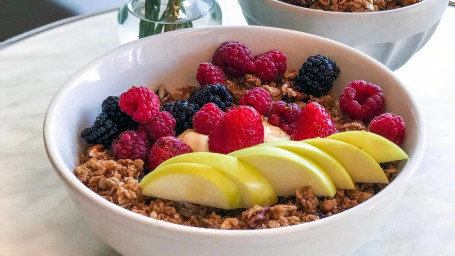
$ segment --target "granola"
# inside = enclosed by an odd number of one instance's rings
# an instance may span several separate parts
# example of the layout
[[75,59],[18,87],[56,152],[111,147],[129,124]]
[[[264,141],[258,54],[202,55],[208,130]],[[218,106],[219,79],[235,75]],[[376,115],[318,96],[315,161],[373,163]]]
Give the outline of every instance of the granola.
[[407,6],[420,2],[420,0],[279,0],[289,4],[313,9],[317,9],[326,11],[345,12],[374,12],[381,11],[390,10]]

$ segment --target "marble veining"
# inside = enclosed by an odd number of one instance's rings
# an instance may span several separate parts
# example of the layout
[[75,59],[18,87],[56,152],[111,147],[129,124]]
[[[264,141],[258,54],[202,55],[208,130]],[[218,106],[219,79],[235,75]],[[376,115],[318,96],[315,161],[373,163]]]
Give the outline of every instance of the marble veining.
[[[78,69],[100,55],[118,45],[116,22],[116,13],[111,12],[64,25],[38,34],[0,50],[0,172],[0,217],[3,221],[0,231],[0,255],[118,255],[90,231],[68,196],[63,184],[53,170],[46,156],[42,138],[42,126],[46,110],[58,87]],[[352,255],[358,256],[395,255],[455,255],[455,185],[455,165],[453,159],[455,112],[453,97],[455,93],[454,63],[455,55],[452,27],[455,22],[455,8],[449,7],[446,12],[434,36],[423,49],[395,73],[407,86],[421,106],[422,113],[426,122],[427,139],[426,153],[420,168],[410,180],[402,198],[391,217],[369,241]],[[225,25],[246,25],[236,1],[224,0],[219,1],[224,11]]]

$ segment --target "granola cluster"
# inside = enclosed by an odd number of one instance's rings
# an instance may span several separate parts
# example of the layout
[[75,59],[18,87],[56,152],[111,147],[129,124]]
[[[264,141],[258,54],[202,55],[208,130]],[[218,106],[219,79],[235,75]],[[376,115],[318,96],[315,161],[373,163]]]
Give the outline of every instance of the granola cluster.
[[390,10],[411,5],[420,2],[420,0],[280,0],[280,1],[294,5],[300,6],[308,8],[317,9],[328,11],[343,12],[372,12]]
[[[87,149],[86,153],[80,158],[80,165],[73,170],[77,178],[93,191],[107,200],[124,208],[152,218],[178,224],[197,227],[221,229],[262,229],[289,226],[320,219],[349,209],[369,199],[384,188],[386,184],[356,184],[355,190],[344,190],[338,189],[334,197],[316,197],[311,187],[302,187],[295,192],[295,196],[279,198],[278,204],[267,206],[254,206],[248,209],[224,210],[190,203],[173,201],[149,197],[142,194],[139,184],[144,175],[144,164],[142,160],[113,160],[112,153],[101,145],[95,145]],[[234,98],[234,105],[238,104],[239,100],[247,90],[257,87],[262,87],[270,93],[274,101],[283,100],[294,102],[301,107],[305,106],[308,102],[316,101],[326,108],[336,125],[339,131],[362,130],[367,129],[363,122],[354,120],[341,111],[338,101],[327,95],[317,98],[307,95],[296,90],[295,79],[298,71],[293,70],[285,72],[280,82],[263,83],[254,75],[249,74],[242,78],[228,80],[226,86]],[[173,92],[169,92],[162,87],[158,93],[160,97],[161,104],[171,101],[188,97],[194,87],[185,85]],[[398,162],[380,164],[390,182],[398,175]]]

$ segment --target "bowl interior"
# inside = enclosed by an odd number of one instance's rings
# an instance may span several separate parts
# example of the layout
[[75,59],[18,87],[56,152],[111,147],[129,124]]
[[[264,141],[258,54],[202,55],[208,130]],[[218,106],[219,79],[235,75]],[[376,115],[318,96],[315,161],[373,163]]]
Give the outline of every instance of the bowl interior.
[[[342,72],[334,84],[334,95],[338,95],[349,81],[361,79],[380,85],[383,89],[386,99],[386,111],[391,111],[403,117],[407,125],[407,135],[403,148],[411,156],[398,178],[407,179],[414,170],[422,152],[423,142],[422,121],[416,104],[405,88],[390,70],[368,56],[339,43],[308,34],[287,30],[262,27],[213,27],[201,29],[190,29],[162,34],[136,41],[113,50],[95,60],[83,68],[65,83],[54,98],[48,109],[44,127],[45,144],[50,159],[59,174],[65,182],[77,190],[96,196],[77,179],[72,171],[78,162],[78,158],[85,147],[80,135],[81,130],[91,125],[101,110],[101,103],[107,96],[119,95],[132,86],[147,86],[152,89],[157,89],[162,83],[169,89],[186,84],[196,84],[195,75],[198,65],[202,62],[210,61],[214,51],[222,42],[230,40],[244,42],[251,50],[253,55],[274,49],[284,52],[288,59],[288,69],[299,69],[302,63],[311,55],[320,54],[326,55],[335,60]],[[113,209],[124,210],[114,205],[110,205]]]

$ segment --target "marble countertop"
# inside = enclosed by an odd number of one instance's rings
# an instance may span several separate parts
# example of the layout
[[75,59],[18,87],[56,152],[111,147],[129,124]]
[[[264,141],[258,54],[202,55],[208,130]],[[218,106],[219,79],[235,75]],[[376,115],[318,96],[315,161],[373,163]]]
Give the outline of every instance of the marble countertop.
[[[118,255],[92,233],[69,198],[63,184],[53,170],[46,156],[42,136],[43,119],[48,105],[59,87],[78,69],[103,53],[119,45],[117,35],[116,12],[109,12],[60,25],[22,39],[0,50],[0,167],[0,217],[2,224],[0,230],[0,255]],[[426,153],[420,168],[412,178],[399,204],[395,209],[391,217],[354,255],[455,255],[455,163],[453,159],[455,140],[455,102],[452,97],[455,93],[455,40],[453,30],[455,22],[455,8],[448,7],[438,28],[433,37],[421,51],[395,73],[410,89],[420,105],[426,125],[427,137]],[[220,0],[226,25],[246,25],[236,0]]]

